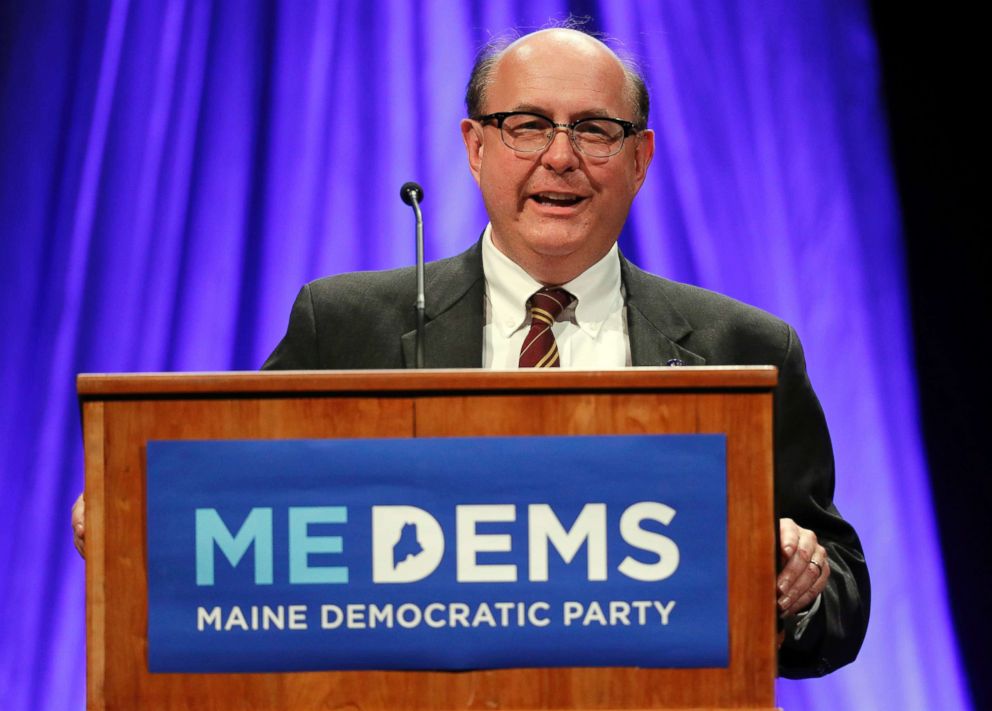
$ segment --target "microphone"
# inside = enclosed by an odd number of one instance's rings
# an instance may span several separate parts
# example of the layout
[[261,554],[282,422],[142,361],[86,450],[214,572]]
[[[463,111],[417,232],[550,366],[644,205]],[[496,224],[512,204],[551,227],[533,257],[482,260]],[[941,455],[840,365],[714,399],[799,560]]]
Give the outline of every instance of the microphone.
[[403,184],[400,191],[402,201],[414,209],[416,224],[416,262],[417,292],[415,305],[416,317],[416,349],[415,364],[418,369],[424,367],[424,313],[425,305],[424,282],[424,261],[423,220],[419,203],[423,200],[423,188],[415,182],[410,181]]
[[401,198],[406,205],[413,206],[415,201],[418,203],[423,201],[423,189],[417,182],[410,181],[403,184],[400,192]]

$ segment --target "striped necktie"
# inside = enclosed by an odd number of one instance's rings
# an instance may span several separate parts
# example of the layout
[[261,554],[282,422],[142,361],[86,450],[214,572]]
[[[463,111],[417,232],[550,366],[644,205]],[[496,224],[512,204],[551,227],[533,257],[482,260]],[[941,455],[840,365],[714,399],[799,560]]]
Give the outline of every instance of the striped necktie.
[[536,368],[559,367],[560,359],[556,342],[552,330],[552,326],[560,314],[576,299],[564,289],[546,287],[536,292],[529,301],[531,318],[531,327],[523,342],[519,360],[519,368]]

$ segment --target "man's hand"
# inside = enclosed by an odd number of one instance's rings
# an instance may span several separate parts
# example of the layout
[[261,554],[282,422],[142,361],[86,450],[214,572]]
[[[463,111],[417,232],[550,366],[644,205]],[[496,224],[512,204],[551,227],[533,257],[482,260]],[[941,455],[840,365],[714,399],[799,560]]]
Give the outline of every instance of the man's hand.
[[819,545],[816,534],[812,531],[798,526],[792,519],[784,518],[779,520],[780,532],[780,553],[782,557],[783,567],[777,578],[778,604],[780,614],[785,618],[791,617],[809,607],[826,585],[831,572],[826,550],[823,546]]
[[75,546],[80,555],[85,559],[84,543],[85,523],[85,504],[82,492],[73,505],[71,519]]

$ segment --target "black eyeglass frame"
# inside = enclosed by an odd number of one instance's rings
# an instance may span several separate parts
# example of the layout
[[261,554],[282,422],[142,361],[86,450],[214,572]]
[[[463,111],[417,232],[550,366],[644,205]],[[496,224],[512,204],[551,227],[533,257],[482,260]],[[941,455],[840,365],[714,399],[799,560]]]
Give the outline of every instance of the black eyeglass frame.
[[[610,157],[619,153],[622,149],[627,136],[636,135],[644,129],[633,122],[615,117],[595,116],[589,116],[566,123],[559,123],[542,114],[529,111],[511,111],[509,112],[497,112],[473,117],[476,121],[483,123],[495,120],[500,133],[501,141],[512,150],[523,153],[536,153],[547,149],[551,144],[558,129],[566,129],[570,141],[580,153],[594,157]],[[522,149],[512,146],[506,141],[503,129],[503,124],[507,118],[518,115],[531,116],[547,121],[552,127],[547,143],[542,148],[528,149]],[[589,121],[606,121],[617,124],[624,130],[617,149],[611,153],[603,155],[590,154],[583,150],[575,138],[574,130],[577,125]]]

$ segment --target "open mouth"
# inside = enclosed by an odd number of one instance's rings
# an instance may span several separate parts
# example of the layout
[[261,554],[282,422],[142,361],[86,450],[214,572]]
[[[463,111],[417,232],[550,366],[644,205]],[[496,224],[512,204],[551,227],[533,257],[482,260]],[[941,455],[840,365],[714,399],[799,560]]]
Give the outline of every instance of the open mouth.
[[572,194],[549,192],[543,192],[532,195],[531,199],[542,205],[557,207],[570,207],[576,205],[586,198]]

